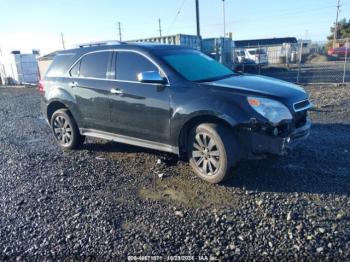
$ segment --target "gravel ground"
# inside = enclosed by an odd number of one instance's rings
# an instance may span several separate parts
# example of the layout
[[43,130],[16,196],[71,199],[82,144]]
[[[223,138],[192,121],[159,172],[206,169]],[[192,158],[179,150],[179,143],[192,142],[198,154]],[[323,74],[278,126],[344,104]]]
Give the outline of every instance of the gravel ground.
[[311,113],[314,124],[311,136],[289,156],[255,161],[242,161],[236,169],[234,178],[221,185],[210,185],[195,177],[187,163],[179,162],[174,155],[89,138],[81,151],[63,152],[54,142],[50,130],[41,116],[39,108],[39,95],[32,89],[0,88],[0,259],[40,259],[77,258],[82,257],[100,260],[112,260],[126,259],[128,255],[156,255],[165,257],[169,255],[205,255],[213,258],[246,260],[256,258],[264,260],[275,259],[309,260],[326,259],[344,261],[350,258],[350,87],[307,87],[317,108]]

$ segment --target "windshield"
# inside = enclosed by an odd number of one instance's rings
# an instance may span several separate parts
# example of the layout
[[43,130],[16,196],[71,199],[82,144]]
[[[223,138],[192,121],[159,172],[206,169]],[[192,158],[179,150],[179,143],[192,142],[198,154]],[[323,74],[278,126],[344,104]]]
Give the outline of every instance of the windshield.
[[212,81],[224,78],[233,75],[233,71],[209,57],[197,51],[185,51],[178,51],[168,54],[162,56],[165,61],[184,78],[190,81],[199,82]]

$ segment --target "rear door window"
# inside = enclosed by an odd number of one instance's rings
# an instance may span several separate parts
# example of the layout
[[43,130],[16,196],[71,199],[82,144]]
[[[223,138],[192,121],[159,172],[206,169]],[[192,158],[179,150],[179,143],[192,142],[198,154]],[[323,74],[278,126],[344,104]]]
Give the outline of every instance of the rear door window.
[[[104,52],[97,52],[85,55],[81,60],[80,64],[79,77],[87,78],[91,78],[106,79],[107,77],[108,66],[112,52],[106,51],[102,51]],[[73,68],[75,72],[76,72],[76,68]]]
[[150,60],[143,56],[137,53],[131,52],[126,52],[122,51],[124,52],[117,52],[116,61],[116,79],[118,80],[133,81],[137,81],[137,75],[142,72],[150,71],[154,71],[158,72],[159,71],[157,67]]

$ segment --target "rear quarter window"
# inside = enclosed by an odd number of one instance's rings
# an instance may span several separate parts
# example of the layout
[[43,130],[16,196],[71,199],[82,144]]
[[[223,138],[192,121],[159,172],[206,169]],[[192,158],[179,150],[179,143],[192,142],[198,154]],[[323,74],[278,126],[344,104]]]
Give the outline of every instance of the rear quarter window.
[[66,73],[69,68],[74,62],[74,61],[76,54],[74,53],[68,53],[66,54],[57,54],[54,59],[48,70],[46,74],[47,77],[63,77]]

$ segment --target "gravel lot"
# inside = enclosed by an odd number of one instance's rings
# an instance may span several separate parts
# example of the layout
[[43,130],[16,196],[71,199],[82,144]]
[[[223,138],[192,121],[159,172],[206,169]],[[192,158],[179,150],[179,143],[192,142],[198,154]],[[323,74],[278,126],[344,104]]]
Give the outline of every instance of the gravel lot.
[[[54,142],[49,128],[41,117],[39,106],[39,96],[34,89],[0,88],[0,259],[52,259],[82,256],[100,260],[125,259],[129,255],[181,255],[206,255],[221,259],[239,259],[246,260],[252,258],[306,260],[329,259],[344,261],[350,258],[350,87],[307,87],[317,108],[311,113],[314,124],[311,136],[289,156],[255,161],[242,161],[237,168],[235,177],[221,185],[210,185],[195,177],[187,163],[179,162],[174,155],[89,138],[81,151],[63,152]],[[156,173],[165,174],[160,179]],[[163,163],[157,164],[159,158]]]

